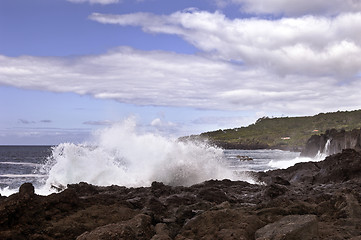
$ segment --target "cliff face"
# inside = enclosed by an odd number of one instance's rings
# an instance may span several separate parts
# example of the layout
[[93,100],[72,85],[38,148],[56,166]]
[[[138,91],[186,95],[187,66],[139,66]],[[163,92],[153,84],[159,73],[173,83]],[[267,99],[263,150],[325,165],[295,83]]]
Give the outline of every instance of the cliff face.
[[343,149],[347,149],[349,148],[354,149],[357,151],[361,151],[361,129],[355,129],[351,131],[343,131],[345,130],[338,131],[334,129],[330,130],[326,130],[325,134],[318,135],[314,135],[308,140],[304,149],[301,154],[301,156],[310,157],[314,157],[320,152],[329,155],[342,152]]

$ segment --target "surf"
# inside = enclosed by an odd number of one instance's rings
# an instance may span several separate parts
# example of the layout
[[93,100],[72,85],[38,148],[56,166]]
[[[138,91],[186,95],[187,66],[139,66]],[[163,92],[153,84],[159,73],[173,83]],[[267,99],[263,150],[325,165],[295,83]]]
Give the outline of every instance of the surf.
[[100,186],[119,185],[129,187],[137,187],[150,186],[153,181],[163,182],[165,184],[175,186],[188,186],[212,179],[227,179],[254,182],[252,178],[245,174],[241,176],[226,167],[224,154],[222,149],[212,146],[205,142],[187,141],[186,142],[152,133],[143,133],[138,131],[136,123],[133,119],[128,119],[122,122],[98,131],[93,134],[92,140],[82,144],[62,143],[52,149],[52,153],[40,172],[48,176],[44,183],[41,192],[54,188],[59,189],[64,188],[68,184],[84,182]]

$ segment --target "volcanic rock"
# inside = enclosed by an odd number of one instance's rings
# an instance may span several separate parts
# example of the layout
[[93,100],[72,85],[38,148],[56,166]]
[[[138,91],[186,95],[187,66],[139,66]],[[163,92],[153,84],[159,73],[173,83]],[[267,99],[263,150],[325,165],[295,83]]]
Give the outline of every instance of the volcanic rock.
[[284,217],[280,220],[274,223],[269,224],[260,229],[256,231],[255,236],[256,240],[319,240],[318,233],[318,226],[317,217],[314,215],[291,215]]
[[139,214],[130,220],[123,222],[114,224],[110,224],[100,227],[99,227],[94,230],[90,232],[86,232],[75,239],[77,240],[108,240],[129,239],[133,239],[146,240],[151,239],[154,234],[154,228],[151,223],[151,217],[143,214]]
[[19,189],[19,197],[21,198],[28,199],[26,198],[31,198],[35,195],[35,191],[34,186],[30,183],[25,183],[21,185]]
[[222,239],[226,240],[239,239],[253,239],[254,232],[263,225],[261,221],[255,216],[251,214],[245,212],[241,209],[224,209],[220,210],[212,210],[204,212],[188,221],[184,226],[179,234],[175,239],[179,240],[184,239]]
[[154,240],[185,239],[264,239],[279,239],[280,234],[286,234],[289,239],[357,239],[361,234],[361,153],[348,149],[328,157],[322,162],[301,163],[284,170],[277,170],[253,174],[261,184],[250,184],[246,182],[225,180],[211,180],[188,187],[176,186],[168,186],[155,181],[150,187],[130,188],[119,186],[100,187],[84,183],[68,185],[64,191],[46,196],[40,196],[34,193],[33,185],[27,183],[21,186],[18,193],[3,198],[0,202],[0,239],[63,240],[106,239],[150,239]]

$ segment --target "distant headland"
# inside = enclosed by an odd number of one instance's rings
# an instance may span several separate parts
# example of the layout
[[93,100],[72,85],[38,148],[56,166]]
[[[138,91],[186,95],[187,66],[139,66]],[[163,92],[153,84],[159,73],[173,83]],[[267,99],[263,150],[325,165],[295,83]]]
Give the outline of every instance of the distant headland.
[[258,119],[255,123],[245,127],[212,131],[181,138],[182,139],[207,139],[213,144],[226,149],[277,149],[297,151],[302,151],[310,137],[314,135],[319,135],[326,134],[327,130],[333,129],[339,131],[348,131],[361,128],[361,110],[353,111],[340,111],[336,112],[320,113],[314,116],[294,117],[278,117],[274,118],[264,117]]

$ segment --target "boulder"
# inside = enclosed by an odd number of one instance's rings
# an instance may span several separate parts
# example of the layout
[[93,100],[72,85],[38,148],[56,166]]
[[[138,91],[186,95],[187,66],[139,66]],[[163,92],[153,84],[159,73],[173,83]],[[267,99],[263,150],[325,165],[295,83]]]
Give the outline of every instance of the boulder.
[[323,161],[318,164],[320,168],[317,174],[315,177],[314,181],[320,183],[339,182],[343,182],[352,179],[357,179],[361,177],[361,153],[356,151],[353,149],[345,149],[341,151],[343,152],[328,157]]
[[317,219],[315,215],[292,215],[281,218],[283,219],[267,225],[260,229],[256,231],[255,236],[255,240],[315,240],[319,239],[318,234],[318,223]]
[[164,223],[159,223],[155,226],[155,230],[156,234],[150,239],[153,240],[171,240],[170,236],[170,232],[166,224]]
[[130,239],[147,240],[152,238],[154,234],[154,229],[151,223],[151,217],[143,214],[139,214],[132,219],[128,221],[113,224],[109,224],[104,226],[99,227],[92,231],[83,233],[83,234],[76,238],[76,240],[111,240],[126,239]]
[[271,198],[275,198],[284,194],[288,191],[288,188],[282,185],[276,184],[270,184],[270,185],[266,187],[265,191],[265,195]]
[[19,197],[25,199],[32,198],[35,194],[34,185],[33,187],[32,183],[25,183],[21,185],[19,189]]
[[[274,183],[279,182],[277,185],[283,185],[287,186],[287,182],[294,184],[300,183],[319,184],[323,184],[339,182],[345,182],[351,180],[361,180],[361,153],[353,149],[345,149],[340,153],[326,157],[325,161],[317,162],[313,162],[299,163],[287,169],[269,171],[266,173],[258,174],[259,181],[263,181],[270,185],[275,185]],[[278,178],[285,180],[283,184],[281,180],[277,181],[272,180]]]
[[224,209],[220,210],[213,210],[204,212],[188,221],[184,226],[179,235],[175,239],[179,240],[182,239],[222,239],[226,240],[253,239],[253,235],[256,230],[261,226],[262,226],[262,222],[256,216],[248,214],[240,209]]

